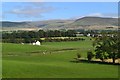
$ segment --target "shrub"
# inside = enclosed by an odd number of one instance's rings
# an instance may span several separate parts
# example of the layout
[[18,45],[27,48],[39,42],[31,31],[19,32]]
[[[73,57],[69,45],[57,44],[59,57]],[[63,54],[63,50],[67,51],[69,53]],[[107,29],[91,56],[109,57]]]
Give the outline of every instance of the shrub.
[[88,61],[92,61],[91,60],[94,56],[95,55],[91,52],[93,51],[88,51],[87,53],[87,57]]
[[77,58],[81,58],[81,54],[79,53],[77,53]]

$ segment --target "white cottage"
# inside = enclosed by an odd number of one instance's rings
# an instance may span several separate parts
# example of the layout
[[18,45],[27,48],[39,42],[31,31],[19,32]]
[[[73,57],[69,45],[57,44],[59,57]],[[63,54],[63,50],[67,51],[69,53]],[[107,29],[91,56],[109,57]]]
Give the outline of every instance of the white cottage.
[[39,45],[40,46],[42,44],[38,41],[34,42],[33,41],[33,45]]
[[36,45],[40,45],[42,44],[38,41],[37,40]]
[[87,34],[87,37],[90,37],[91,34],[89,34],[91,33]]

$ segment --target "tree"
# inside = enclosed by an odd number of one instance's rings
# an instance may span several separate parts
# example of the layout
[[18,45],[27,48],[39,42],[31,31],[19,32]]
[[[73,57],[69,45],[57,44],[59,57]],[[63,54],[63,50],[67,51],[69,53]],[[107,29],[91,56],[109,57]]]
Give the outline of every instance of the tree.
[[109,37],[109,48],[108,52],[109,54],[109,58],[112,58],[114,64],[116,62],[114,61],[118,58],[120,58],[119,56],[118,47],[120,41],[118,39],[118,34],[115,34],[111,37]]
[[45,32],[43,30],[40,30],[38,31],[39,37],[45,37]]
[[119,41],[118,38],[118,34],[116,33],[109,34],[103,33],[101,37],[98,37],[96,38],[94,43],[93,46],[95,46],[96,58],[98,58],[102,60],[103,62],[104,60],[105,59],[112,58],[114,64],[115,62],[115,61],[118,57],[119,59],[118,48]]

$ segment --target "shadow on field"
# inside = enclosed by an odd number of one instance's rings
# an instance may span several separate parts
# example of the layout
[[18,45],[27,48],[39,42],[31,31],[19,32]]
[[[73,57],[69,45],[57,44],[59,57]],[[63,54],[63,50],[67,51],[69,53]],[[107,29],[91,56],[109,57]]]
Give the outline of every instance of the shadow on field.
[[54,51],[65,51],[74,50],[78,50],[80,48],[63,48],[65,49],[61,49],[53,50]]
[[78,63],[89,63],[96,64],[100,64],[113,65],[120,65],[120,63],[116,63],[108,62],[94,61],[90,61],[83,59],[79,59],[81,60],[74,60],[69,62]]

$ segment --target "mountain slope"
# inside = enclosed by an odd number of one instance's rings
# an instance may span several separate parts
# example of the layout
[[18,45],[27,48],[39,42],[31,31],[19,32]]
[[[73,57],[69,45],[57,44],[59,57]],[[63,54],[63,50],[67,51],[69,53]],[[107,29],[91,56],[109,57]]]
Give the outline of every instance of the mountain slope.
[[51,20],[41,21],[25,22],[9,22],[5,21],[1,22],[0,23],[2,23],[3,30],[5,28],[35,28],[48,29],[46,30],[51,29],[53,30],[58,29],[101,29],[99,28],[104,29],[106,29],[106,27],[110,27],[117,28],[118,23],[118,19],[116,18],[110,18],[94,17],[82,17],[84,18],[80,18],[76,20]]
[[118,19],[116,18],[108,18],[94,17],[85,17],[78,19],[72,24],[79,25],[83,26],[81,25],[86,26],[84,25],[88,26],[87,25],[91,26],[96,25],[108,25],[106,26],[112,25],[116,26],[118,22]]
[[1,25],[2,23],[2,27],[18,27],[22,28],[29,27],[34,27],[34,25],[30,25],[29,22],[15,22],[3,21],[4,22],[0,22]]

